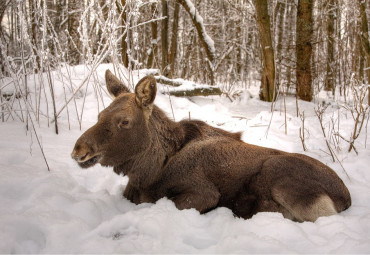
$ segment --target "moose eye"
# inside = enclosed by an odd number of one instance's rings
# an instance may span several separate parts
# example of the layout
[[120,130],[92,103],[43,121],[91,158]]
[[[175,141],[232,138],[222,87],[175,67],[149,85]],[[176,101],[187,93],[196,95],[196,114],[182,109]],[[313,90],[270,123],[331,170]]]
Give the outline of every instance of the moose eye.
[[128,128],[129,122],[128,120],[121,120],[123,121],[119,122],[118,126],[120,129],[123,128]]

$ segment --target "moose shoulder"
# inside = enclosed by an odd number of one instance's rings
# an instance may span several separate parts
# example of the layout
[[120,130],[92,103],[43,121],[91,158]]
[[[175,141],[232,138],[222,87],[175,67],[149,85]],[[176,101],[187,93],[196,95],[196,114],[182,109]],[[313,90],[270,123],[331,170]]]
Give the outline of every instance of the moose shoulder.
[[175,122],[171,120],[153,103],[156,95],[156,82],[153,76],[145,77],[139,81],[133,93],[107,69],[106,76],[107,89],[115,98],[111,104],[99,114],[97,123],[83,134],[76,142],[72,156],[82,168],[87,168],[99,163],[104,166],[113,166],[115,173],[123,173],[130,178],[124,193],[125,197],[135,203],[154,202],[163,197],[171,199],[179,209],[194,208],[203,213],[218,207],[228,207],[239,217],[248,218],[259,212],[280,212],[287,218],[298,221],[315,221],[318,217],[336,214],[348,208],[351,204],[350,192],[334,171],[322,163],[310,157],[252,145],[242,142],[239,133],[232,133],[212,127],[201,121],[185,121]]

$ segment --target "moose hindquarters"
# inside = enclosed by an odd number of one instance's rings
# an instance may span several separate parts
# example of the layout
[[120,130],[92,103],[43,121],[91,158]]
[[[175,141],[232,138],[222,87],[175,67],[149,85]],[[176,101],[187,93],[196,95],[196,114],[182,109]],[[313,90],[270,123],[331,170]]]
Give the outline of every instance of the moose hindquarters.
[[[333,201],[319,185],[312,183],[300,183],[288,179],[272,187],[272,198],[286,209],[285,213],[283,212],[284,216],[293,220],[301,222],[306,221],[310,221],[314,222],[318,218],[324,216],[329,216],[337,214],[338,212]],[[303,186],[301,185],[307,185],[307,187]],[[314,188],[314,191],[310,190]]]
[[[336,214],[348,208],[351,204],[351,199],[350,194],[343,182],[332,169],[312,158],[303,155],[292,154],[286,155],[273,156],[263,164],[260,176],[257,179],[255,184],[262,197],[269,198],[278,204],[280,208],[279,211],[286,217],[298,221],[310,221],[314,222],[319,217]],[[277,211],[273,207],[271,211]]]

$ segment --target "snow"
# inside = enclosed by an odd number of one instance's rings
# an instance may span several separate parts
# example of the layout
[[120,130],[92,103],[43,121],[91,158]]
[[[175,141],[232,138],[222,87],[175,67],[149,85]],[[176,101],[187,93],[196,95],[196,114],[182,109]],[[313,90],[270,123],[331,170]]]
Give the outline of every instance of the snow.
[[[98,166],[83,171],[70,157],[76,139],[97,120],[98,106],[94,91],[99,80],[104,91],[104,71],[108,68],[113,71],[112,65],[100,65],[96,79],[90,79],[88,89],[83,88],[81,97],[75,103],[81,108],[86,93],[85,105],[81,132],[76,125],[72,105],[70,111],[72,130],[68,129],[67,115],[65,110],[58,120],[60,134],[56,135],[52,126],[48,128],[45,121],[41,121],[37,130],[51,170],[47,169],[33,133],[25,129],[24,123],[9,120],[0,124],[0,205],[0,253],[286,253],[370,253],[370,151],[365,128],[355,143],[360,155],[347,152],[348,145],[342,140],[341,151],[336,152],[345,170],[336,162],[331,162],[317,118],[314,113],[315,103],[299,102],[300,110],[305,111],[306,143],[308,151],[303,151],[298,131],[302,123],[295,113],[295,98],[287,98],[287,134],[285,136],[283,102],[277,102],[269,130],[266,132],[271,119],[270,104],[249,97],[251,93],[244,93],[242,98],[231,102],[227,97],[211,97],[175,98],[161,93],[165,88],[160,84],[155,103],[178,121],[185,118],[200,119],[210,124],[231,131],[243,131],[243,140],[249,143],[281,149],[286,151],[303,153],[318,159],[333,168],[344,181],[352,194],[352,207],[338,215],[320,218],[315,222],[297,223],[284,218],[280,213],[260,213],[247,220],[235,218],[229,209],[219,208],[201,216],[195,209],[179,211],[166,197],[153,204],[135,205],[123,198],[122,193],[127,183],[126,177],[116,175],[111,169]],[[331,117],[339,113],[341,133],[350,135],[353,125],[351,115],[333,105],[326,114],[325,123],[329,123]],[[65,101],[61,79],[53,72],[55,91],[59,110]],[[82,65],[73,69],[73,81],[77,84],[84,79],[87,71]],[[131,76],[136,81],[149,71],[142,71]],[[104,102],[107,106],[111,100],[107,93],[102,93]],[[30,76],[29,85],[37,85],[36,79]],[[0,87],[5,84],[1,81]]]

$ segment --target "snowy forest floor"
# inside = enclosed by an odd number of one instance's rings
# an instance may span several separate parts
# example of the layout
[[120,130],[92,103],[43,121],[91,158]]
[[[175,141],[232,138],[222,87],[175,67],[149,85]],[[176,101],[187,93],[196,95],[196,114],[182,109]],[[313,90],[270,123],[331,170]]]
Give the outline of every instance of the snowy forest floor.
[[[244,142],[292,152],[304,153],[321,161],[333,168],[346,184],[352,194],[352,206],[347,210],[335,216],[319,218],[316,222],[297,223],[284,218],[280,213],[260,213],[248,220],[237,218],[227,208],[219,208],[201,216],[195,209],[179,211],[169,199],[161,199],[155,204],[134,205],[121,196],[128,178],[116,175],[111,168],[96,166],[87,170],[80,169],[70,156],[76,139],[97,120],[98,108],[93,86],[83,91],[87,93],[81,131],[71,112],[71,131],[68,127],[67,114],[61,115],[58,121],[59,135],[55,134],[52,123],[48,128],[45,120],[36,128],[51,170],[48,172],[34,134],[26,130],[24,122],[9,120],[0,124],[0,205],[0,253],[370,253],[370,143],[365,125],[355,144],[359,154],[348,152],[348,143],[340,141],[340,151],[335,151],[340,163],[331,160],[319,122],[314,112],[316,104],[299,101],[299,110],[305,113],[305,143],[308,151],[304,151],[298,134],[303,122],[296,115],[296,98],[286,97],[287,119],[287,134],[285,134],[285,116],[282,98],[278,101],[272,115],[269,103],[262,102],[257,99],[258,87],[253,87],[232,102],[226,97],[207,97],[177,98],[162,94],[167,88],[160,84],[155,103],[177,121],[187,118],[200,119],[211,125],[235,132],[242,131]],[[354,125],[351,115],[333,101],[324,96],[319,100],[331,103],[324,115],[324,125],[329,129],[331,121],[341,119],[338,128],[342,136],[349,137]],[[58,76],[54,74],[57,104],[65,102],[63,90],[58,88]],[[84,80],[84,66],[75,67],[73,81]],[[104,85],[104,71],[111,65],[101,65],[98,69],[98,80]],[[103,98],[106,106],[112,100],[104,93]],[[81,96],[75,103],[81,107],[84,100]],[[136,81],[146,72],[133,76]],[[37,85],[35,80],[29,80],[30,86]]]

